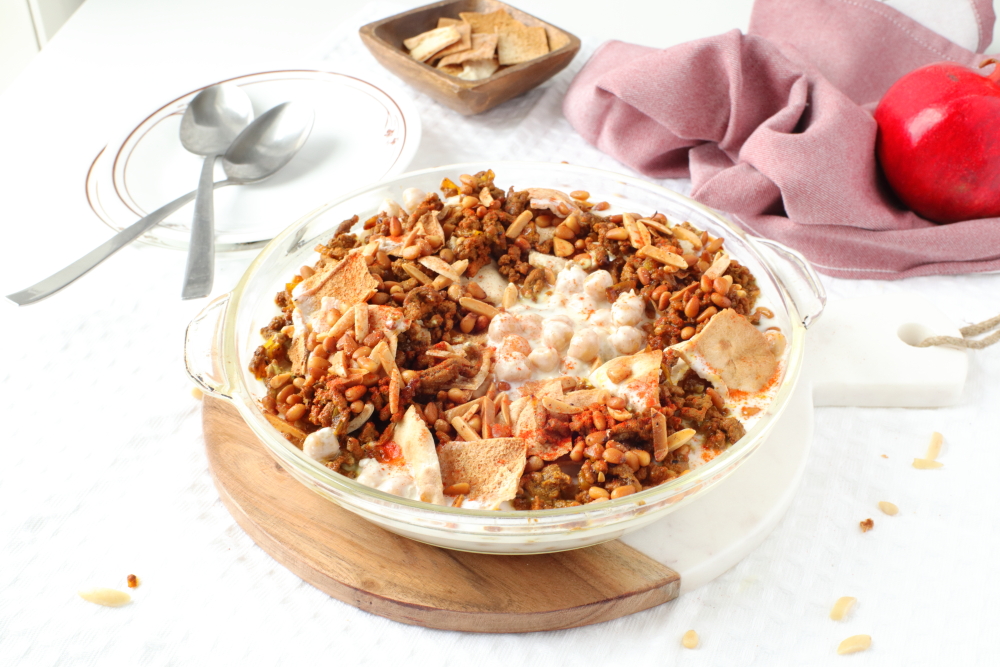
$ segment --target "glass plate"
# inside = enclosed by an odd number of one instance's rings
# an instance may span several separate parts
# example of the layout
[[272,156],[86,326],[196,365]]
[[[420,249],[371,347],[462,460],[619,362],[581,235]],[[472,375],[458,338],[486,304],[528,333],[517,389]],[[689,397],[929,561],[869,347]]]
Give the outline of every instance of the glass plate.
[[[251,99],[256,116],[280,103],[292,100],[312,105],[316,113],[316,123],[306,144],[287,166],[262,183],[218,189],[215,195],[216,248],[221,252],[261,247],[294,219],[349,190],[402,173],[410,163],[420,142],[421,128],[419,116],[410,99],[344,74],[306,70],[281,70],[246,75],[226,80],[241,87]],[[93,161],[86,180],[87,199],[98,217],[116,231],[196,187],[203,158],[186,151],[179,141],[179,127],[185,108],[201,87],[160,107],[118,140],[107,145]],[[183,207],[140,239],[148,244],[178,249],[187,249],[194,203]],[[220,160],[216,165],[216,181],[226,178]]]

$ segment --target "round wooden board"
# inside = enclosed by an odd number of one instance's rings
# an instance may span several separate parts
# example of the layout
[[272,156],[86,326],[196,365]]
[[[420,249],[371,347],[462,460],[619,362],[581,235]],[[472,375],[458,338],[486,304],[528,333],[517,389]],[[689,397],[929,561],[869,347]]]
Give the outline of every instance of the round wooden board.
[[204,398],[203,423],[209,467],[222,500],[239,525],[272,557],[304,580],[337,599],[364,610],[404,623],[432,628],[476,632],[532,632],[581,626],[611,620],[670,601],[679,595],[680,577],[676,572],[618,541],[556,554],[508,556],[475,554],[438,548],[395,535],[326,500],[291,477],[274,461],[228,402]]

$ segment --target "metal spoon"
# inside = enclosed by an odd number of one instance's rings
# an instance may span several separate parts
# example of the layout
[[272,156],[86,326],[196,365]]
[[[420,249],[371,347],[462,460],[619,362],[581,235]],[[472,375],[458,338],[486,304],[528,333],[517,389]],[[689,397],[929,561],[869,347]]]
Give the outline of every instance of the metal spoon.
[[215,248],[213,195],[214,167],[216,160],[232,143],[237,136],[251,121],[254,115],[251,101],[242,89],[232,84],[217,84],[202,91],[192,99],[183,115],[180,131],[181,144],[189,151],[205,157],[196,196],[182,298],[187,299],[207,296],[211,292],[214,276],[214,264]]
[[[311,132],[315,113],[309,108],[293,102],[286,102],[266,112],[249,125],[234,141],[223,157],[223,166],[228,179],[214,183],[214,188],[252,183],[264,180],[283,167],[299,150]],[[25,305],[37,302],[59,291],[79,278],[193,199],[196,193],[192,191],[155,211],[117,234],[100,246],[60,271],[30,287],[5,297],[19,305]]]

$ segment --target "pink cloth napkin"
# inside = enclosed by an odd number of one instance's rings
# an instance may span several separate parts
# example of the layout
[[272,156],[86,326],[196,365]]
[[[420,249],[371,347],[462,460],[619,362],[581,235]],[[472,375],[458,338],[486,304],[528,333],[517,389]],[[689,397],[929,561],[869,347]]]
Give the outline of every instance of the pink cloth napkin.
[[[693,198],[735,217],[750,233],[771,238],[802,251],[820,271],[837,277],[883,279],[1000,269],[1000,219],[980,219],[938,226],[903,208],[888,190],[874,158],[876,124],[871,114],[879,98],[899,76],[931,62],[950,60],[975,68],[983,57],[953,43],[877,0],[756,0],[747,36],[735,31],[661,50],[615,42],[604,43],[578,75],[566,95],[563,111],[573,126],[593,145],[646,175],[662,178],[691,176]],[[971,0],[980,22],[980,51],[989,43],[995,18],[990,0]]]

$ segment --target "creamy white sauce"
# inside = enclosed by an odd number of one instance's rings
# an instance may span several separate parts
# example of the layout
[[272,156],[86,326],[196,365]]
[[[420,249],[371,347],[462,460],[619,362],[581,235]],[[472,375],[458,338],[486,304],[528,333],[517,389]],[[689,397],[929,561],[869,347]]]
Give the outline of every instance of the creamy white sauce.
[[414,479],[405,465],[391,465],[383,463],[371,458],[362,458],[358,464],[358,474],[355,480],[361,484],[395,495],[414,500],[420,500],[420,495]]
[[516,387],[528,382],[568,375],[588,377],[593,369],[614,357],[637,352],[645,345],[645,336],[638,327],[647,321],[644,300],[633,292],[621,295],[613,306],[607,299],[606,290],[613,283],[610,274],[602,270],[588,274],[576,263],[570,262],[556,274],[556,285],[533,301],[522,298],[505,312],[494,317],[488,331],[489,342],[497,348],[495,377]]

